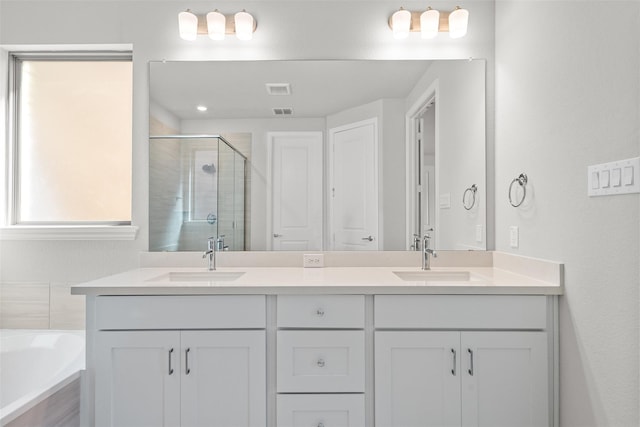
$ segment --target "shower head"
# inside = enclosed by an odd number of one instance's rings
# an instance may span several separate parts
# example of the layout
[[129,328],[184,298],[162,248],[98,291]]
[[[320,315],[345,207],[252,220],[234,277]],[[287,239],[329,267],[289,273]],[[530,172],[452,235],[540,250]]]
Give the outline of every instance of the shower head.
[[215,173],[216,169],[214,164],[212,163],[208,164],[204,164],[202,167],[202,170],[206,173],[212,174]]

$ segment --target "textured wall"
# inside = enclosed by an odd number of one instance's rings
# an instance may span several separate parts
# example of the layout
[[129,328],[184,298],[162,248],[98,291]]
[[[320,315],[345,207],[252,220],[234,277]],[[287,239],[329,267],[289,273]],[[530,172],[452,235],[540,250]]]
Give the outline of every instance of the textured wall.
[[[636,1],[618,2],[575,1],[561,2],[521,1],[498,1],[496,9],[496,249],[531,256],[552,259],[565,263],[566,295],[560,299],[560,341],[561,425],[565,427],[582,426],[637,427],[640,423],[638,411],[639,396],[638,339],[640,233],[639,198],[637,194],[594,198],[587,197],[587,165],[639,156],[640,76],[640,3]],[[512,208],[507,201],[508,183],[521,172],[529,174],[528,197],[521,208]],[[520,231],[520,249],[509,248],[508,226],[518,226]]]

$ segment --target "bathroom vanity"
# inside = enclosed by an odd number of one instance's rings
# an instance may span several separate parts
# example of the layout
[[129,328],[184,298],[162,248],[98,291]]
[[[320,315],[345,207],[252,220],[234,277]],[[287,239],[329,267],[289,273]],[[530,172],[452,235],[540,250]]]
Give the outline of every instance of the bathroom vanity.
[[492,253],[480,265],[440,267],[425,272],[416,267],[223,267],[211,273],[204,268],[142,268],[73,287],[73,293],[87,295],[87,370],[84,376],[83,413],[85,425],[108,426],[284,426],[465,426],[470,425],[557,426],[557,296],[562,294],[562,264]]

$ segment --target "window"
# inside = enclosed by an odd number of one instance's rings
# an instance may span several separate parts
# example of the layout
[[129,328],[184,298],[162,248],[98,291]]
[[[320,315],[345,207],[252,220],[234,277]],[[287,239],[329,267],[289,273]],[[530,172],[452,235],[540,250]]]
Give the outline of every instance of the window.
[[11,55],[12,70],[11,89],[13,99],[12,192],[9,223],[15,225],[125,225],[131,223],[132,174],[132,69],[131,54],[38,54],[30,53]]

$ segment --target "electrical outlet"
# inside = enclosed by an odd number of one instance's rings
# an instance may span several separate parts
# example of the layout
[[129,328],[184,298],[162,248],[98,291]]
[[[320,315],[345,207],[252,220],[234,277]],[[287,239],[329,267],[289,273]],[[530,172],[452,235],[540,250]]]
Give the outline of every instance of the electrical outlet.
[[518,248],[519,244],[519,230],[517,226],[510,226],[509,230],[510,232],[510,247],[514,248]]
[[303,267],[306,268],[313,268],[324,267],[324,255],[322,254],[304,254],[303,257]]

